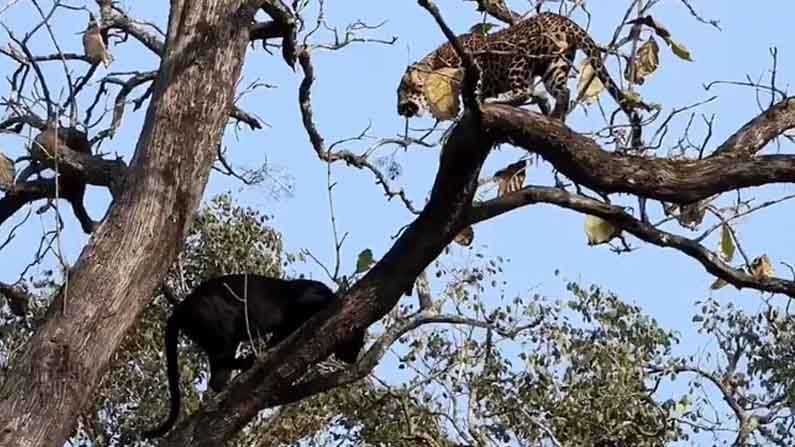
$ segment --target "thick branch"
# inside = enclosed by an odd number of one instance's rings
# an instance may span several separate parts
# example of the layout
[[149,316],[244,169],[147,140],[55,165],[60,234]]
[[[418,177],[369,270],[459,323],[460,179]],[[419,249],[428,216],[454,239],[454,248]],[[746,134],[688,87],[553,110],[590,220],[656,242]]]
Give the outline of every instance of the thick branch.
[[274,397],[284,399],[280,393],[305,372],[308,367],[329,354],[335,345],[384,316],[397,302],[418,276],[442,251],[462,228],[466,210],[470,205],[476,189],[479,170],[494,142],[490,136],[480,131],[476,119],[466,113],[451,133],[443,151],[439,171],[427,205],[386,254],[343,298],[340,302],[311,319],[263,358],[259,359],[254,367],[232,383],[227,391],[177,427],[166,440],[165,445],[182,445],[188,440],[201,440],[195,446],[216,446],[228,439],[260,411],[274,402]]
[[691,257],[703,265],[708,272],[739,288],[747,287],[762,291],[785,294],[795,298],[795,282],[776,278],[756,277],[723,262],[720,257],[695,241],[675,234],[660,230],[653,226],[636,219],[621,208],[579,195],[574,195],[560,188],[533,186],[524,188],[514,193],[473,206],[470,216],[470,223],[474,224],[529,204],[547,203],[599,217],[646,242],[662,247],[673,248]]
[[790,97],[775,104],[747,123],[715,150],[712,156],[733,154],[739,157],[748,157],[752,156],[766,146],[768,142],[790,129],[795,128],[795,98]]
[[157,80],[129,172],[127,184],[107,217],[68,274],[68,286],[61,289],[48,310],[46,320],[16,356],[0,387],[0,445],[17,446],[63,445],[73,432],[77,416],[90,400],[114,353],[151,297],[178,251],[198,205],[233,101],[249,38],[248,29],[256,10],[244,8],[245,0],[172,0],[168,36]]
[[752,157],[739,157],[732,155],[740,151],[748,154],[760,150],[768,140],[761,138],[751,139],[751,135],[771,135],[773,127],[782,133],[792,125],[789,114],[773,113],[768,119],[756,121],[758,125],[746,125],[741,133],[749,137],[733,137],[721,147],[727,152],[697,160],[674,160],[659,158],[653,159],[630,155],[607,152],[590,139],[581,135],[553,120],[535,113],[503,105],[482,105],[484,127],[495,133],[501,141],[508,142],[540,155],[562,173],[577,183],[603,193],[629,193],[674,203],[687,204],[720,193],[740,188],[774,183],[795,182],[795,155],[768,155]]
[[261,6],[262,10],[266,12],[274,21],[282,38],[282,53],[284,61],[293,69],[297,58],[297,22],[292,11],[280,0],[263,0]]

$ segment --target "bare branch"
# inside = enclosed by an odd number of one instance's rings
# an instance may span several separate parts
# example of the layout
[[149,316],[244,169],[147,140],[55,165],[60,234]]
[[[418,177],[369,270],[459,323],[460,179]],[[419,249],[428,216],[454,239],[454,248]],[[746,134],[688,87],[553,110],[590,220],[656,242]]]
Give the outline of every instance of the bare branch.
[[313,148],[320,159],[329,162],[344,161],[348,164],[357,168],[369,170],[377,179],[377,183],[381,185],[388,198],[398,197],[412,214],[420,214],[408,198],[404,190],[395,191],[390,188],[385,175],[364,156],[359,156],[348,151],[331,151],[326,147],[325,142],[314,122],[311,98],[311,88],[314,81],[314,69],[309,51],[305,48],[300,48],[298,55],[298,61],[304,73],[304,78],[299,87],[299,103],[301,111],[303,124]]
[[776,278],[757,277],[728,265],[716,254],[710,251],[696,241],[671,233],[657,229],[652,225],[636,219],[621,208],[583,196],[572,194],[560,188],[537,186],[530,186],[508,195],[473,206],[468,223],[477,223],[529,204],[547,203],[599,217],[646,242],[662,247],[673,248],[691,257],[703,265],[708,272],[724,280],[738,288],[746,287],[762,291],[784,294],[795,298],[795,282]]

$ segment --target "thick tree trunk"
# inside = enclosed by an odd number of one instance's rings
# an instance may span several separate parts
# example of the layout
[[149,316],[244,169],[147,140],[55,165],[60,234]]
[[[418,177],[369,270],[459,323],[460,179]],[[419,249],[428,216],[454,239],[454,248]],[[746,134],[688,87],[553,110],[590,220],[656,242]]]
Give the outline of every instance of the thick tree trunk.
[[203,191],[216,148],[229,114],[248,39],[248,28],[255,11],[250,5],[251,0],[172,0],[166,46],[154,92],[130,168],[126,189],[118,199],[107,220],[84,249],[62,292],[53,302],[46,321],[16,357],[0,389],[0,446],[61,446],[73,431],[77,414],[90,399],[112,355],[144,306],[177,252]]

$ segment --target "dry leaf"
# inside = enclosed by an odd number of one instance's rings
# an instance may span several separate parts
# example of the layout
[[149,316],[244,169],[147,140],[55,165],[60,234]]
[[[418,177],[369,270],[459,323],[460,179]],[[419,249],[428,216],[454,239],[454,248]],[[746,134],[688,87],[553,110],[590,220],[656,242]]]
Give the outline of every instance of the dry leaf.
[[580,68],[580,74],[577,87],[578,95],[578,99],[587,104],[594,102],[605,87],[601,80],[597,76],[595,71],[587,59]]
[[460,108],[460,101],[459,97],[461,88],[461,82],[463,78],[463,70],[459,68],[444,68],[434,71],[428,74],[423,83],[423,92],[425,96],[432,114],[437,120],[449,120],[454,118],[458,115]]
[[614,226],[610,223],[598,217],[590,215],[587,215],[585,221],[585,231],[588,241],[588,245],[596,245],[606,243],[617,236],[621,233],[621,229]]
[[652,74],[659,67],[659,47],[654,38],[650,37],[637,51],[634,61],[634,73],[632,73],[631,66],[627,64],[625,71],[625,79],[630,82],[641,85],[645,82],[645,78]]
[[109,66],[112,60],[110,53],[107,50],[100,31],[100,28],[97,23],[91,22],[87,28],[83,36],[84,53],[94,64],[102,62],[105,67]]
[[0,152],[0,190],[8,191],[12,188],[14,184],[14,180],[16,175],[14,166],[14,162],[10,159],[4,154]]
[[693,229],[697,228],[703,220],[706,210],[706,202],[698,202],[681,207],[679,215],[677,219],[682,226]]
[[713,196],[701,201],[682,206],[671,204],[663,203],[663,207],[666,215],[670,216],[675,215],[679,223],[684,227],[692,230],[697,228],[703,220],[705,215],[706,207],[716,196]]
[[720,255],[722,259],[726,262],[730,262],[733,258],[736,249],[735,244],[731,230],[727,224],[723,224],[721,232],[720,251]]
[[453,240],[460,245],[465,246],[469,246],[473,242],[474,236],[474,232],[472,226],[468,226],[457,234]]
[[522,188],[526,175],[526,160],[521,160],[511,164],[496,172],[494,176],[498,183],[498,197],[517,191]]
[[766,254],[758,257],[753,260],[751,264],[751,273],[754,277],[758,279],[767,278],[774,276],[775,272],[770,259]]

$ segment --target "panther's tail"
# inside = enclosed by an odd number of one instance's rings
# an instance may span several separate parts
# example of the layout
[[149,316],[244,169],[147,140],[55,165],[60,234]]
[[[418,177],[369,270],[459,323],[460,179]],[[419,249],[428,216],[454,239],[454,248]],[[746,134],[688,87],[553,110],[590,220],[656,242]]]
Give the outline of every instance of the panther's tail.
[[165,350],[167,366],[167,372],[170,395],[170,407],[167,419],[157,427],[142,434],[144,438],[153,438],[162,436],[172,428],[178,417],[181,403],[181,398],[179,386],[179,380],[178,353],[177,349],[179,329],[179,325],[176,312],[167,319],[165,331]]

